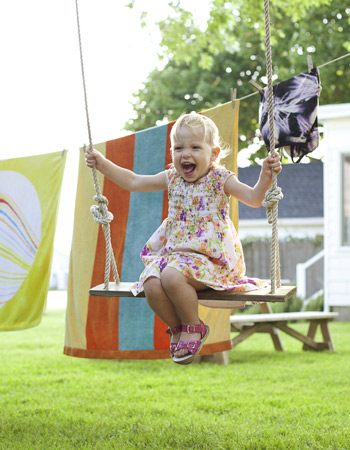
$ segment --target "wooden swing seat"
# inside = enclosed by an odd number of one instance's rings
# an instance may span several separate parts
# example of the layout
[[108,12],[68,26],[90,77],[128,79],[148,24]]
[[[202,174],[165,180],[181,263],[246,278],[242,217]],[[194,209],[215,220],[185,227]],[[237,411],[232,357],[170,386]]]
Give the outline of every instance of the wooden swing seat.
[[[296,293],[296,286],[282,286],[276,289],[274,294],[270,294],[271,288],[264,288],[246,292],[218,291],[211,289],[198,292],[199,303],[203,306],[221,308],[237,307],[237,303],[250,301],[251,302],[263,303],[270,302],[285,302]],[[132,282],[120,282],[118,285],[114,282],[110,282],[108,290],[104,289],[104,283],[90,289],[89,292],[91,296],[104,297],[120,297],[143,298],[145,297],[144,291],[139,294],[135,297],[131,291]]]

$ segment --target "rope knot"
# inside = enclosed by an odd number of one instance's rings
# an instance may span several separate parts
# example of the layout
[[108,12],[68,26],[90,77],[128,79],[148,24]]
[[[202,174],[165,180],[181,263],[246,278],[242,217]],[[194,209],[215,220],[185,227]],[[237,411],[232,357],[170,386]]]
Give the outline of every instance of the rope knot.
[[90,207],[90,210],[93,216],[95,221],[99,224],[104,225],[109,224],[114,218],[113,214],[109,211],[108,210],[107,206],[108,204],[108,200],[105,196],[101,195],[96,195],[95,197],[94,195],[94,200],[98,202],[98,205],[94,205]]
[[274,188],[270,188],[267,192],[266,191],[265,198],[262,203],[262,206],[266,207],[266,209],[267,219],[269,224],[273,223],[273,213],[274,209],[278,204],[278,203],[283,197],[282,189],[278,186]]
[[106,204],[104,205],[108,206],[108,200],[105,196],[101,195],[95,195],[93,199],[95,199],[93,200],[99,203],[99,206],[103,204]]

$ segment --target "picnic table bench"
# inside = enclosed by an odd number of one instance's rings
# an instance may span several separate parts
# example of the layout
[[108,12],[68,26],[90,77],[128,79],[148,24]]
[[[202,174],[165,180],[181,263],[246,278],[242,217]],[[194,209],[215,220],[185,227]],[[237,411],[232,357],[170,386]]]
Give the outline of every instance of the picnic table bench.
[[[265,304],[265,309],[262,314],[230,315],[231,331],[238,331],[239,333],[232,341],[232,346],[234,347],[256,332],[270,333],[276,350],[281,351],[285,351],[279,335],[280,330],[303,342],[303,350],[314,350],[318,351],[327,349],[334,352],[334,347],[328,323],[337,317],[339,313],[325,312],[299,312],[277,313],[272,313],[270,308]],[[309,326],[307,335],[302,334],[285,323],[290,321],[309,321]],[[315,336],[318,325],[320,326],[323,339],[322,342],[315,342]]]

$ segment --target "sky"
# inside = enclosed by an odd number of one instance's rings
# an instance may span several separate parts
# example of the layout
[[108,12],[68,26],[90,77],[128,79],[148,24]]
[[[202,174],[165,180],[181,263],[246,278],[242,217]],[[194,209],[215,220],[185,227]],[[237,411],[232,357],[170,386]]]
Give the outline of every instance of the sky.
[[[1,44],[0,99],[1,146],[0,160],[60,151],[67,148],[68,153],[55,240],[55,248],[68,256],[70,250],[74,211],[74,202],[77,178],[79,149],[88,138],[79,54],[75,0],[0,0],[0,40]],[[166,17],[170,11],[165,0],[136,0],[135,9],[125,8],[126,0],[79,0],[79,10],[89,111],[93,142],[97,143],[121,137],[124,124],[133,114],[131,103],[133,93],[140,89],[149,72],[159,65],[158,56],[160,37],[157,27],[141,28],[140,14],[143,9],[147,11],[149,24]],[[199,22],[204,20],[208,11],[209,0],[183,0],[184,6],[197,12]]]
[[[0,62],[0,116],[1,138],[0,159],[5,159],[68,150],[55,241],[55,249],[69,256],[73,226],[79,150],[88,140],[78,41],[75,0],[0,0]],[[93,142],[98,143],[117,138],[125,134],[122,130],[126,121],[133,116],[132,95],[141,88],[149,73],[160,64],[158,58],[160,34],[154,23],[167,17],[171,11],[166,0],[136,0],[134,9],[126,8],[127,0],[79,0],[79,8],[89,112]],[[210,0],[182,0],[182,6],[194,12],[197,23],[203,27],[208,16]],[[142,10],[147,10],[150,27],[142,28],[140,18]],[[248,160],[249,148],[246,152],[240,152],[240,160]]]

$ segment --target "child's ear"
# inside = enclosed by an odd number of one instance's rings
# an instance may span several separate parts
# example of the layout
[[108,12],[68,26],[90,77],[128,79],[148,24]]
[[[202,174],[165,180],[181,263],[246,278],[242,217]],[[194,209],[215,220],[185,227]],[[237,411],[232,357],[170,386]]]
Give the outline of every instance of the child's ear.
[[214,161],[218,158],[220,151],[220,147],[215,147],[217,148],[213,148],[212,153],[212,158],[210,158]]

